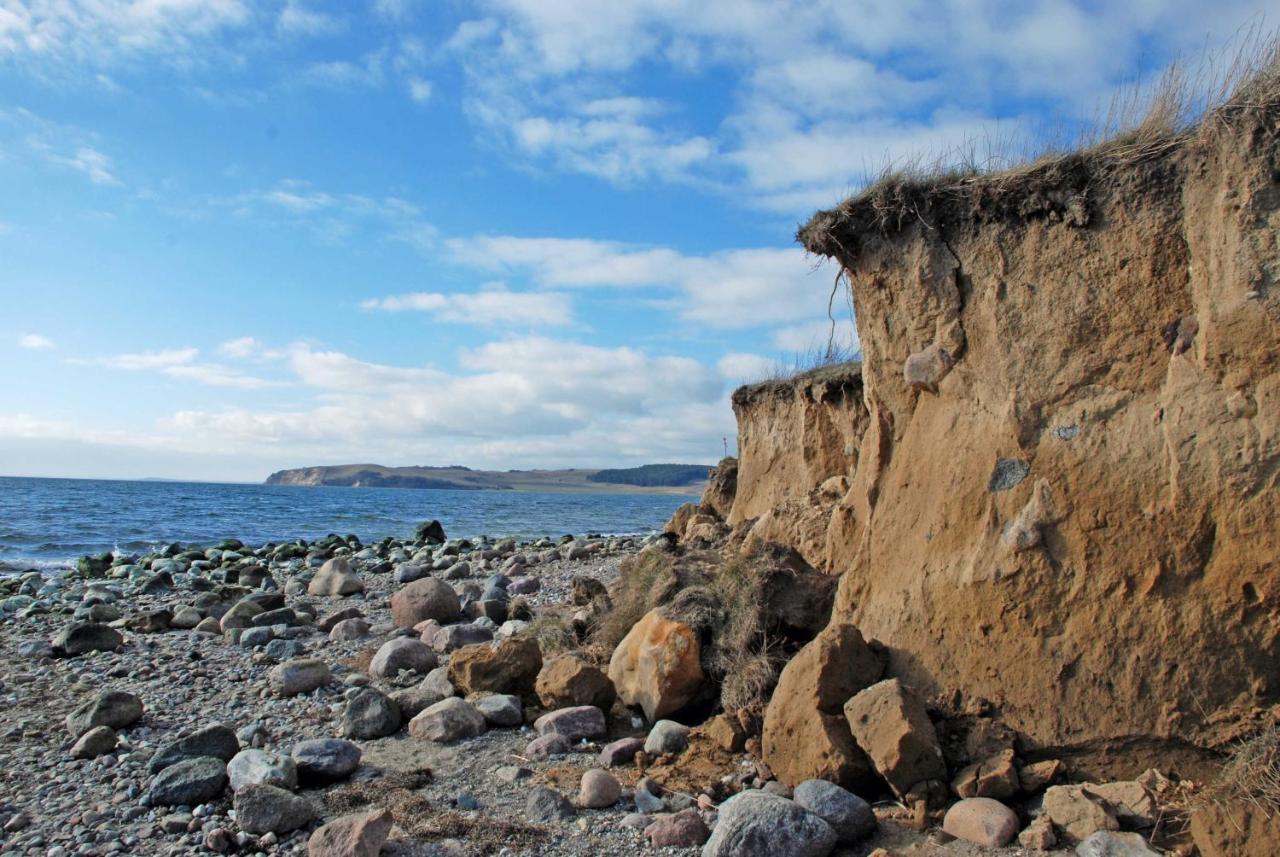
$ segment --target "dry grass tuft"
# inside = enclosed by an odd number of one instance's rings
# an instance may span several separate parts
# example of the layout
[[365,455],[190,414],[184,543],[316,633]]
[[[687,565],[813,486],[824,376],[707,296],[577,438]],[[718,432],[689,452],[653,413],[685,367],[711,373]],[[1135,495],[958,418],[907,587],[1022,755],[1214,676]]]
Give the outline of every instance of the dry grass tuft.
[[576,633],[569,622],[564,616],[549,610],[544,610],[537,615],[528,628],[523,631],[523,635],[533,637],[538,643],[544,658],[556,653],[574,649],[580,642]]
[[1251,803],[1270,816],[1280,813],[1280,728],[1273,728],[1238,745],[1223,768],[1215,785],[1207,795],[1208,799],[1217,802],[1244,802]]
[[612,650],[644,615],[656,606],[666,602],[679,586],[673,557],[659,550],[647,550],[622,561],[618,580],[611,593],[613,609],[602,617],[593,637],[595,642]]

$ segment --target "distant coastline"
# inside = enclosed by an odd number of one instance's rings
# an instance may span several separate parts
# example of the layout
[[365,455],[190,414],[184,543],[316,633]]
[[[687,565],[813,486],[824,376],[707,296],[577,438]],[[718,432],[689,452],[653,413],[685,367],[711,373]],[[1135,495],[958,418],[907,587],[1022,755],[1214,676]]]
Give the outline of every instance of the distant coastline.
[[314,487],[397,488],[449,490],[497,490],[521,492],[695,494],[704,489],[711,465],[660,464],[621,469],[583,469],[484,471],[460,466],[434,467],[424,466],[394,467],[372,464],[350,464],[287,469],[271,474],[264,484]]

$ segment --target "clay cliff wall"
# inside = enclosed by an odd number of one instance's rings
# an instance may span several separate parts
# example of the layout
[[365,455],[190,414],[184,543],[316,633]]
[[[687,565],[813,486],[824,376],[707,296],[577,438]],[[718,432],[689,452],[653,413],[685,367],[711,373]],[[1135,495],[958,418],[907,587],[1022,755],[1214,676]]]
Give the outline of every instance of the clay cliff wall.
[[743,389],[735,398],[741,455],[731,524],[755,519],[753,533],[797,547],[813,565],[841,576],[832,626],[854,626],[888,650],[889,672],[936,701],[988,706],[1016,731],[1027,754],[1145,760],[1180,748],[1220,746],[1280,704],[1280,264],[1280,100],[1229,104],[1193,131],[1158,146],[1120,146],[1046,162],[1011,174],[933,183],[889,182],[814,218],[799,234],[806,248],[841,264],[852,292],[864,357],[860,375],[825,386],[806,382]]

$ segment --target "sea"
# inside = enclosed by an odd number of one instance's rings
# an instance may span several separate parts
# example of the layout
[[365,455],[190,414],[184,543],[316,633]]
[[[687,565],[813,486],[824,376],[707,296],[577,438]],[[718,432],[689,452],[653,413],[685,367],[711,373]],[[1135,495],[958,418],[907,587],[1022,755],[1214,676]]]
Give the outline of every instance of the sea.
[[354,534],[367,544],[385,537],[411,537],[418,522],[439,519],[449,537],[556,537],[566,534],[632,535],[657,532],[680,504],[697,500],[697,495],[592,493],[547,493],[504,491],[281,486],[277,485],[0,477],[0,575],[33,569],[69,568],[81,555],[115,550],[138,554],[169,543],[209,545],[233,537],[251,545],[297,539],[313,540],[332,533]]

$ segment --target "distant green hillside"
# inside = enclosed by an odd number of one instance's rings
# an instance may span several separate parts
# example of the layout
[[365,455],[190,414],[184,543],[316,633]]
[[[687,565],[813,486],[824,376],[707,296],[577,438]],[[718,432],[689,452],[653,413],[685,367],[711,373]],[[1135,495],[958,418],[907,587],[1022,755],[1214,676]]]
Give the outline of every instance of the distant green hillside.
[[651,464],[631,468],[601,470],[588,476],[588,481],[599,483],[631,485],[645,487],[674,487],[698,484],[706,481],[711,465],[670,464]]

